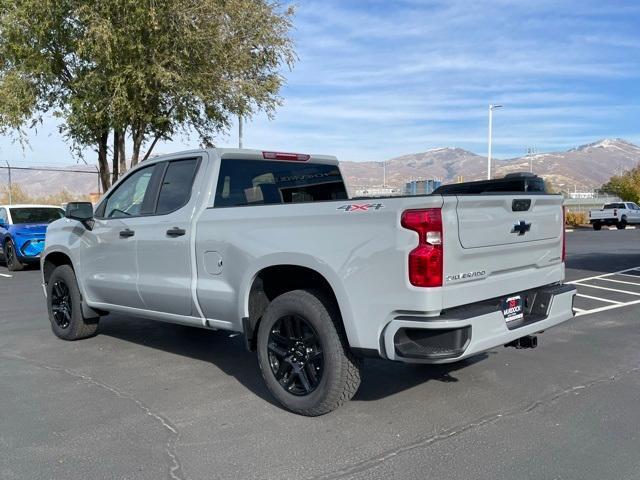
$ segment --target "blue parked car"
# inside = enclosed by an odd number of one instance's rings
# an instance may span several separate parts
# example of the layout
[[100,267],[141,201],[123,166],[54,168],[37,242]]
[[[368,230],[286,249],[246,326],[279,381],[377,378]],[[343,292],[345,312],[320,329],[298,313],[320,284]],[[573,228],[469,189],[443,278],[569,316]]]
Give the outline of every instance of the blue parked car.
[[44,246],[46,229],[51,222],[64,217],[64,210],[59,207],[47,205],[0,205],[0,253],[3,257],[7,268],[11,271],[21,270],[25,264],[38,262]]

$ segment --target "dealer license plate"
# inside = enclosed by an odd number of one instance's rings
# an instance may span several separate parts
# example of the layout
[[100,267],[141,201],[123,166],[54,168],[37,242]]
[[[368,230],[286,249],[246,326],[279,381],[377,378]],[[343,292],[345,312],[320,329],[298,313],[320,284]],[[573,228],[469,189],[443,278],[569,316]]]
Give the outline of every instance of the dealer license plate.
[[515,295],[509,297],[502,300],[502,312],[506,322],[510,322],[518,320],[523,319],[524,314],[523,309],[523,303],[521,295]]

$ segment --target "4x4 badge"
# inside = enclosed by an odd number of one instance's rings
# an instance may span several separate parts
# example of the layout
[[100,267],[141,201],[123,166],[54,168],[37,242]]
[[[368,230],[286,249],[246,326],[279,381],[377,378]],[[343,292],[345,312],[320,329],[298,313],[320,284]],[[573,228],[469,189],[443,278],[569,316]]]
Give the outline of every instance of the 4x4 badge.
[[385,207],[382,203],[377,203],[375,204],[353,204],[343,205],[337,208],[338,210],[342,210],[346,212],[361,211],[378,210]]

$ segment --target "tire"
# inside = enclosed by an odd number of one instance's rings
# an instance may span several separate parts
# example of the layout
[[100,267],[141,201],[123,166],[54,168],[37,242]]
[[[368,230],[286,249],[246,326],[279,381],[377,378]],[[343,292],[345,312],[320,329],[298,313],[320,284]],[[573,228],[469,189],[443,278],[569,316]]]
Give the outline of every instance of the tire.
[[600,231],[602,227],[601,223],[597,222],[595,223],[593,223],[593,229],[596,231]]
[[47,284],[47,307],[53,333],[61,339],[69,341],[83,339],[95,335],[98,327],[98,318],[92,319],[85,319],[82,312],[81,297],[73,268],[69,265],[62,265],[55,268]]
[[271,302],[263,315],[258,329],[257,342],[258,359],[263,378],[270,392],[282,406],[294,413],[307,416],[318,416],[331,412],[352,398],[360,386],[362,361],[350,351],[337,306],[320,292],[312,290],[295,290],[280,295]]
[[11,239],[9,239],[5,242],[4,251],[4,255],[6,266],[9,271],[19,271],[23,270],[24,266],[17,257],[16,252],[15,245]]
[[621,230],[625,229],[627,225],[627,221],[626,217],[623,216],[621,220],[621,221],[616,224],[616,228],[619,230]]

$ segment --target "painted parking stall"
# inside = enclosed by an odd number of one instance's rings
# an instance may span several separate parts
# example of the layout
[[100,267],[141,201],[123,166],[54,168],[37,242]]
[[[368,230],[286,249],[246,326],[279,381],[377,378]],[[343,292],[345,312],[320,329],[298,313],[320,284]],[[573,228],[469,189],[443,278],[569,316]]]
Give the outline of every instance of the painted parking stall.
[[578,279],[567,283],[577,286],[577,291],[574,309],[576,316],[591,314],[625,307],[640,304],[640,266],[615,272]]

